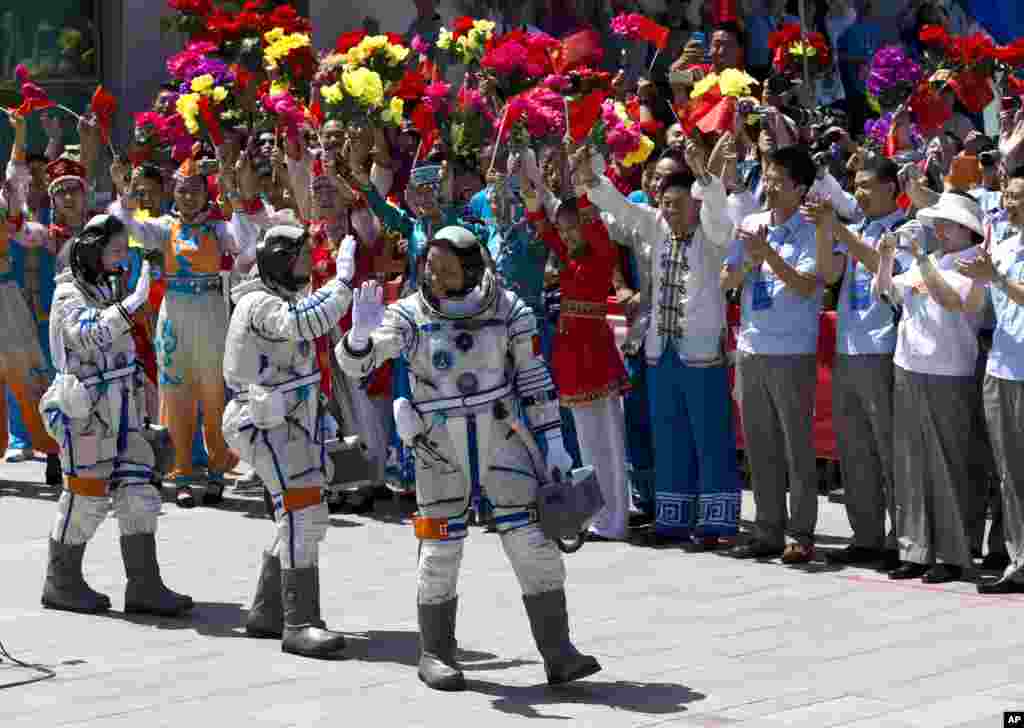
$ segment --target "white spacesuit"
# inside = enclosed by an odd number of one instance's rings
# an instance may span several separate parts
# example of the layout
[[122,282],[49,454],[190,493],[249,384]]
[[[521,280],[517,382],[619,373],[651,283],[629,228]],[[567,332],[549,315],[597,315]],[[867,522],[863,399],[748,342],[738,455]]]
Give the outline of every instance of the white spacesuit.
[[349,237],[343,242],[337,260],[337,278],[303,299],[298,294],[308,285],[311,266],[311,242],[303,228],[278,226],[269,229],[257,248],[257,265],[250,278],[234,288],[231,295],[236,305],[228,330],[223,369],[225,381],[239,395],[227,405],[223,419],[223,432],[229,446],[254,467],[272,497],[278,534],[271,549],[265,553],[256,593],[246,626],[250,636],[282,638],[282,651],[313,657],[325,657],[345,646],[341,634],[326,630],[319,611],[318,544],[325,537],[329,523],[328,507],[322,500],[322,488],[331,478],[331,462],[325,451],[324,407],[320,397],[320,377],[314,340],[334,328],[352,301],[349,283],[354,272],[355,240]]
[[549,477],[533,438],[535,434],[547,439],[548,464],[568,473],[572,463],[562,444],[557,396],[547,368],[540,356],[536,321],[530,308],[517,295],[498,286],[486,250],[467,229],[447,226],[427,244],[426,268],[419,291],[384,309],[380,287],[370,281],[354,293],[353,327],[335,350],[342,369],[353,376],[364,376],[386,361],[401,356],[409,363],[413,401],[395,401],[396,424],[403,441],[416,450],[417,514],[414,527],[420,542],[418,577],[418,613],[421,637],[420,679],[436,690],[462,690],[465,680],[455,660],[456,587],[472,486],[479,482],[495,507],[494,520],[507,556],[520,582],[534,637],[544,659],[549,682],[555,684],[590,675],[601,668],[594,658],[580,654],[570,642],[564,588],[565,570],[558,546],[543,534],[537,521],[536,490]]
[[42,599],[44,606],[71,611],[94,612],[109,610],[110,598],[92,590],[84,580],[81,569],[85,546],[113,506],[121,529],[121,549],[127,577],[124,611],[178,616],[193,606],[192,599],[164,587],[156,558],[155,535],[162,497],[154,484],[154,453],[143,435],[145,402],[142,369],[136,365],[131,316],[147,299],[151,275],[148,262],[143,265],[135,290],[122,301],[117,294],[120,261],[110,265],[103,261],[129,251],[124,224],[107,214],[93,218],[71,243],[68,269],[59,275],[50,318],[51,349],[58,375],[38,405],[48,432],[60,444],[64,486],[50,540],[48,569]]

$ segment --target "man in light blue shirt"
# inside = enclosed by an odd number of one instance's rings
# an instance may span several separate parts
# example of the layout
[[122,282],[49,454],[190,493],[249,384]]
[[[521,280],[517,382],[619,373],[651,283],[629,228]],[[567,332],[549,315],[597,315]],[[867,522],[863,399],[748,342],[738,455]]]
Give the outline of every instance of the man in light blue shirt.
[[[737,240],[722,270],[722,289],[743,287],[741,322],[737,348],[737,380],[746,449],[757,510],[755,540],[732,550],[739,559],[783,555],[784,563],[805,563],[814,557],[814,533],[817,517],[817,475],[812,429],[816,374],[816,352],[823,287],[817,272],[820,246],[814,227],[798,210],[816,179],[816,165],[803,145],[779,148],[769,156],[764,176],[764,188],[767,211],[747,216],[739,226]],[[787,513],[787,476],[789,485],[791,513]],[[830,245],[823,248],[824,255],[832,255]]]
[[[837,304],[838,325],[835,363],[833,371],[833,418],[845,495],[844,502],[854,535],[850,547],[829,554],[829,562],[860,566],[880,561],[893,569],[900,564],[894,531],[886,535],[886,512],[894,516],[893,479],[893,354],[896,344],[897,322],[895,308],[871,295],[871,283],[878,270],[878,245],[883,236],[905,224],[906,216],[896,201],[899,195],[898,166],[890,159],[873,155],[855,176],[855,195],[865,220],[849,227],[841,225],[829,206],[814,204],[807,207],[818,227],[818,236],[823,245],[838,243],[834,256],[818,268],[824,280],[829,284],[844,278]],[[894,275],[909,269],[912,257],[904,251],[897,254]]]
[[1024,504],[1024,450],[1020,446],[1024,408],[1024,237],[1024,167],[1012,172],[1005,187],[1003,199],[1012,236],[997,247],[993,246],[971,262],[960,264],[960,272],[980,283],[988,283],[991,302],[995,312],[996,323],[984,381],[984,407],[987,426],[1001,482],[1004,536],[1010,561],[999,581],[978,584],[978,592],[984,594],[1024,593],[1024,520],[1021,515]]

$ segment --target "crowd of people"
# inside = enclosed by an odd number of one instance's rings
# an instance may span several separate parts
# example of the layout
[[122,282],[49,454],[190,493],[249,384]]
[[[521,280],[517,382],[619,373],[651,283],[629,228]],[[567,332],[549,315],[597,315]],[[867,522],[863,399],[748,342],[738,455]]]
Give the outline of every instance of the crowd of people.
[[[171,77],[120,150],[110,140],[111,103],[100,93],[77,121],[78,147],[63,148],[61,115],[26,71],[18,74],[25,103],[6,114],[16,133],[3,193],[0,379],[10,391],[11,459],[47,453],[47,482],[64,484],[52,532],[43,603],[53,608],[96,613],[111,606],[81,575],[85,546],[112,507],[119,517],[129,611],[183,615],[193,600],[165,587],[153,538],[165,482],[180,507],[216,506],[240,460],[252,469],[234,488],[266,490],[277,532],[263,559],[247,632],[280,638],[285,651],[321,658],[344,647],[320,618],[318,552],[328,521],[322,489],[335,479],[330,443],[358,435],[371,481],[415,495],[422,680],[443,691],[465,685],[455,657],[456,586],[465,537],[474,522],[498,534],[517,578],[550,683],[572,681],[601,669],[570,642],[561,545],[544,528],[537,490],[550,482],[598,482],[603,505],[583,518],[589,541],[621,541],[646,526],[653,541],[795,564],[814,561],[819,487],[812,431],[821,312],[834,308],[838,322],[833,377],[834,427],[852,543],[826,556],[834,564],[877,565],[894,578],[943,583],[995,572],[976,587],[983,594],[1024,593],[1024,456],[1018,444],[1024,413],[1024,83],[1012,74],[1024,61],[1022,43],[1000,46],[930,2],[914,5],[915,26],[900,45],[873,46],[872,9],[837,0],[803,25],[778,2],[755,8],[690,2],[686,40],[673,50],[677,30],[615,4],[609,39],[576,21],[552,36],[520,17],[443,19],[423,1],[407,36],[353,31],[317,57],[309,42],[310,22],[285,5],[255,2],[231,15],[198,0],[169,0],[189,44],[166,64]],[[750,540],[739,540],[743,471],[747,472],[757,514]],[[628,329],[620,346],[607,323],[610,301],[623,307]],[[95,211],[96,193],[108,153],[113,202]],[[39,120],[51,141],[44,152],[27,149],[27,126]],[[728,306],[740,309],[735,354],[725,353]],[[999,131],[986,137],[981,110],[999,104]],[[743,461],[737,458],[734,410],[743,426]]]

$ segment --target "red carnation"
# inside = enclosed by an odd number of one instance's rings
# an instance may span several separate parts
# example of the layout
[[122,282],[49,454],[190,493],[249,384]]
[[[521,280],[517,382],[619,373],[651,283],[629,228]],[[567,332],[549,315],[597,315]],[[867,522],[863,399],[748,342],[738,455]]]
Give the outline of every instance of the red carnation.
[[994,58],[1009,66],[1014,67],[1024,66],[1024,37],[1014,41],[1008,45],[996,48],[993,54]]
[[456,40],[472,30],[474,22],[472,18],[468,16],[462,16],[454,20],[452,34],[453,39]]
[[932,45],[941,47],[946,50],[951,44],[951,39],[944,27],[936,25],[924,25],[919,34],[919,38],[922,43],[926,45]]
[[977,33],[962,40],[960,48],[962,55],[962,60],[963,64],[968,66],[977,64],[992,58],[996,49],[991,39],[981,33]]
[[770,33],[768,41],[768,48],[774,51],[780,48],[786,48],[792,43],[800,40],[802,36],[800,24],[791,23],[784,26],[778,30]]
[[399,34],[391,32],[387,32],[385,35],[388,41],[391,45],[404,46],[405,44],[405,40],[403,36]]
[[207,26],[210,31],[217,33],[225,40],[235,40],[243,33],[243,27],[239,16],[227,13],[221,10],[216,10],[207,19]]
[[275,28],[280,27],[287,33],[307,33],[311,31],[311,24],[308,19],[298,15],[297,11],[290,5],[280,5],[266,18],[266,26],[269,28]]
[[168,0],[168,6],[172,9],[187,15],[192,15],[204,17],[210,14],[213,10],[211,0]]
[[338,53],[346,53],[352,48],[358,45],[367,35],[366,30],[357,30],[343,33],[339,36],[336,42],[335,49]]
[[404,75],[395,88],[392,89],[392,95],[405,101],[410,101],[418,99],[424,95],[426,87],[426,79],[422,74],[415,70],[407,70]]

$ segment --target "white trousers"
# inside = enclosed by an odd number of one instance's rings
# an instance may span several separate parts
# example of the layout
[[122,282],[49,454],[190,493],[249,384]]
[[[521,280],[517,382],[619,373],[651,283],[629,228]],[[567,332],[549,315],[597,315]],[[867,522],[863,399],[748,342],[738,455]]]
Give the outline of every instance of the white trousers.
[[[500,538],[507,557],[518,579],[523,594],[528,596],[564,588],[565,570],[561,552],[553,542],[545,537],[538,524],[533,524],[500,534]],[[465,539],[444,541],[424,540],[420,545],[418,572],[418,604],[439,604],[456,597],[458,576],[463,553]]]
[[628,533],[627,522],[629,507],[629,490],[626,465],[624,413],[620,394],[593,402],[572,407],[571,411],[574,417],[583,465],[593,466],[600,484],[605,503],[604,507],[595,517],[590,531],[602,537],[614,539],[625,539]]

